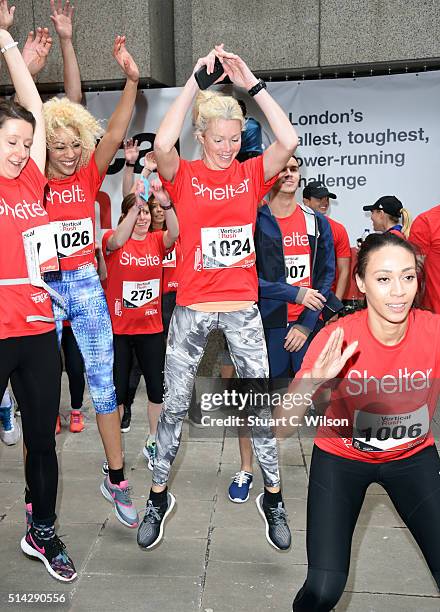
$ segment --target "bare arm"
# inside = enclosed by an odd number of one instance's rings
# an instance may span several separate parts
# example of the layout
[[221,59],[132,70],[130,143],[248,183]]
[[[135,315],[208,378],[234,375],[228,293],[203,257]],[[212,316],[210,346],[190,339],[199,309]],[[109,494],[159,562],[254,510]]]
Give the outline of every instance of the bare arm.
[[164,212],[167,229],[164,233],[163,239],[164,241],[164,245],[167,249],[173,246],[179,235],[179,227],[177,217],[173,208],[166,209],[171,205],[169,195],[163,187],[160,179],[156,179],[150,182],[150,187],[151,191],[154,195],[155,199],[164,207]]
[[[201,67],[206,65],[209,73],[214,70],[215,54],[212,50],[207,56],[198,60],[194,68],[193,73],[188,80],[180,93],[167,112],[160,125],[155,138],[154,145],[154,152],[156,157],[158,170],[161,175],[168,181],[173,181],[179,166],[179,156],[174,146],[180,135],[186,115],[191,106],[194,99],[199,90],[198,86],[193,75]],[[226,77],[225,73],[217,82],[221,81]]]
[[51,18],[60,41],[60,45],[63,59],[63,65],[64,87],[66,95],[70,100],[77,103],[81,103],[82,96],[80,72],[78,63],[72,40],[73,36],[73,26],[72,22],[73,18],[74,7],[70,5],[70,0],[66,0],[64,7],[62,5],[62,0],[58,0],[55,7],[55,0],[50,0]]
[[146,205],[145,201],[141,198],[140,194],[143,192],[144,186],[141,180],[136,182],[136,199],[135,203],[128,211],[125,217],[117,227],[114,232],[110,237],[107,243],[107,251],[113,251],[123,247],[126,242],[130,238],[140,212]]
[[95,159],[100,175],[104,173],[119,147],[125,136],[132,114],[136,99],[138,80],[139,82],[139,73],[138,68],[125,46],[125,36],[117,36],[115,40],[113,52],[114,57],[124,72],[127,78],[126,84],[116,108],[109,121],[107,129],[103,137],[97,147],[95,153]]
[[[276,139],[264,153],[263,158],[265,180],[268,180],[282,170],[297,147],[298,139],[296,132],[284,111],[266,90],[263,89],[253,97],[264,114]],[[226,52],[221,46],[216,46],[215,52],[222,63],[226,73],[234,84],[248,90],[257,84],[258,80],[245,63],[238,55]]]
[[336,261],[337,274],[338,278],[336,287],[335,292],[336,297],[340,300],[342,300],[347,288],[349,283],[350,271],[350,258],[337,258]]
[[134,140],[131,138],[124,143],[124,153],[126,164],[123,171],[122,190],[124,199],[132,190],[134,186],[134,165],[138,159],[139,153],[139,148],[137,140],[133,141]]
[[[44,173],[46,157],[46,140],[45,127],[42,102],[31,75],[28,70],[21,54],[17,47],[17,45],[5,51],[3,55],[17,95],[22,105],[33,114],[36,121],[36,125],[30,155],[42,173]],[[2,48],[14,42],[12,36],[5,30],[0,30],[0,47]]]

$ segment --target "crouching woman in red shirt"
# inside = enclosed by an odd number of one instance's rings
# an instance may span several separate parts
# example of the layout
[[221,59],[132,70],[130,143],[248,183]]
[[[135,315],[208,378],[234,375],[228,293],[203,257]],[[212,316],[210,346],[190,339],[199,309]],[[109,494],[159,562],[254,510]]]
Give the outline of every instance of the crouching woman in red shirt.
[[367,308],[344,318],[320,331],[309,348],[300,371],[290,386],[290,391],[308,392],[333,378],[331,400],[315,439],[310,472],[307,514],[307,540],[308,570],[306,582],[296,597],[293,606],[294,612],[331,611],[343,593],[349,570],[352,537],[367,489],[371,483],[379,483],[389,495],[398,513],[416,540],[437,583],[440,588],[440,461],[429,426],[438,400],[440,367],[440,316],[414,308],[418,287],[416,254],[411,244],[391,232],[370,235],[359,249],[356,280],[360,291],[366,295]]
[[[117,229],[108,231],[103,237],[102,249],[107,267],[106,297],[112,323],[114,337],[114,381],[118,405],[121,415],[128,391],[133,347],[146,384],[148,399],[149,441],[154,440],[163,400],[163,377],[165,350],[161,307],[162,295],[162,263],[167,251],[174,245],[179,233],[177,218],[168,195],[158,179],[150,183],[151,190],[164,212],[167,231],[153,231],[148,203],[140,195],[144,188],[142,180],[137,182],[136,193],[127,195],[121,205],[121,215]],[[149,468],[153,470],[153,460],[146,446],[144,453],[149,461]]]

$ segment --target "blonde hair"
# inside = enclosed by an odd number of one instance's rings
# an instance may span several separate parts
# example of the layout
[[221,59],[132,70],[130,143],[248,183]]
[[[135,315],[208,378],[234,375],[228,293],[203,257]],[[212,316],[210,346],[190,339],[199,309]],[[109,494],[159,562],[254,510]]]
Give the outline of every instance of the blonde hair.
[[405,236],[407,238],[409,237],[411,224],[412,224],[412,220],[411,216],[409,212],[406,208],[402,208],[400,212],[401,213],[402,221],[402,232]]
[[241,125],[241,130],[243,130],[245,121],[242,111],[236,99],[218,92],[210,91],[200,91],[196,98],[193,109],[193,113],[194,135],[197,137],[203,135],[207,128],[210,121],[219,119],[232,120],[239,120]]
[[48,148],[56,138],[55,130],[60,129],[64,130],[77,139],[78,139],[82,147],[82,155],[78,166],[82,166],[87,164],[95,148],[96,141],[105,131],[102,127],[99,122],[86,108],[81,105],[71,101],[66,97],[59,98],[55,97],[44,103],[43,108],[46,127],[46,140]]

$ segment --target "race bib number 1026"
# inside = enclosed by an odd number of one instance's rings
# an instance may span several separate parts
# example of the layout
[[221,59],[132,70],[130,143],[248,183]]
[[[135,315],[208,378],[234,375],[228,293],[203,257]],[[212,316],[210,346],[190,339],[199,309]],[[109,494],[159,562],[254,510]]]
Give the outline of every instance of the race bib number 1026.
[[203,269],[215,269],[239,267],[252,267],[255,263],[255,250],[253,238],[253,231],[252,224],[248,224],[243,226],[202,228],[201,234],[203,265]]
[[56,246],[57,246],[58,257],[62,258],[87,255],[95,251],[93,225],[91,218],[63,221],[52,222],[51,225],[54,229]]

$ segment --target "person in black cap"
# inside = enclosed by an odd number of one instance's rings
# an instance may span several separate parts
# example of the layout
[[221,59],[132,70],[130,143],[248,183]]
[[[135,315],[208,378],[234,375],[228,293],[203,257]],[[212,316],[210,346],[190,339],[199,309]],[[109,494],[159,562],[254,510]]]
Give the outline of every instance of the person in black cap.
[[336,199],[337,195],[329,192],[327,188],[319,181],[311,181],[304,187],[302,197],[305,205],[326,216],[330,226],[333,237],[334,245],[336,268],[335,278],[331,289],[338,299],[342,300],[346,291],[350,278],[351,251],[348,233],[343,225],[328,216],[329,206],[329,199]]
[[363,211],[371,211],[371,218],[375,232],[390,232],[395,234],[404,239],[408,238],[411,221],[411,217],[409,211],[405,208],[397,197],[393,196],[382,196],[372,205],[363,206]]

